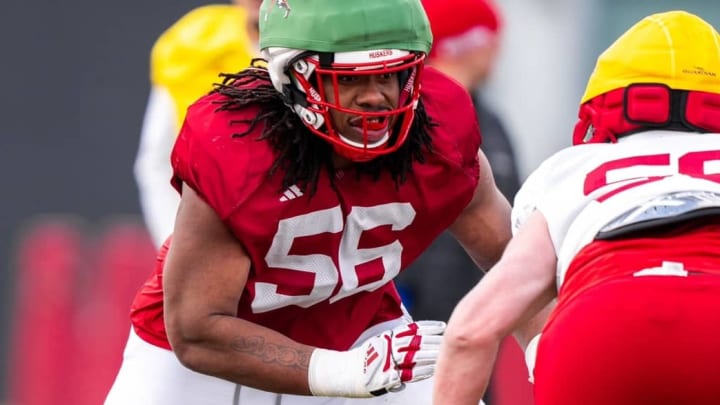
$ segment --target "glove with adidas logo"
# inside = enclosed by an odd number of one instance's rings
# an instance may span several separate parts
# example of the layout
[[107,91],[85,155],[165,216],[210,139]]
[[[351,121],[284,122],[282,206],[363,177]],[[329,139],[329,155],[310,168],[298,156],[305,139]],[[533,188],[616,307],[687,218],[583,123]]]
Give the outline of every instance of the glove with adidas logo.
[[308,372],[309,388],[314,396],[348,397],[370,397],[404,389],[404,384],[429,378],[433,375],[440,345],[446,325],[440,321],[419,321],[397,327],[370,338],[354,349],[342,352],[317,348],[312,352]]

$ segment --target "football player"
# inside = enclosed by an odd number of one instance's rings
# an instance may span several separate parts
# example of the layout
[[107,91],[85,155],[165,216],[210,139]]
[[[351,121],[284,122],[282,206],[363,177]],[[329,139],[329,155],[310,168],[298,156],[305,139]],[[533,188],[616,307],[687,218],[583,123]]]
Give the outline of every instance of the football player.
[[581,102],[572,146],[548,158],[526,181],[513,202],[513,238],[500,261],[458,305],[449,322],[438,365],[433,404],[476,404],[487,386],[499,342],[522,321],[557,296],[557,304],[539,338],[534,376],[535,402],[540,405],[710,404],[720,398],[717,367],[720,362],[720,173],[720,34],[705,20],[681,10],[650,15],[637,23],[600,55]]
[[496,187],[487,160],[479,149],[481,139],[470,95],[454,81],[423,64],[432,42],[428,21],[419,0],[368,0],[360,3],[329,0],[278,1],[265,1],[260,10],[260,46],[265,62],[231,75],[214,92],[191,105],[172,153],[173,184],[182,195],[173,235],[161,252],[154,272],[132,304],[132,326],[121,369],[105,404],[165,405],[232,404],[272,405],[315,404],[428,404],[431,400],[431,378],[445,323],[440,321],[412,321],[403,307],[392,280],[447,227],[483,269],[496,262],[510,236],[510,205]]

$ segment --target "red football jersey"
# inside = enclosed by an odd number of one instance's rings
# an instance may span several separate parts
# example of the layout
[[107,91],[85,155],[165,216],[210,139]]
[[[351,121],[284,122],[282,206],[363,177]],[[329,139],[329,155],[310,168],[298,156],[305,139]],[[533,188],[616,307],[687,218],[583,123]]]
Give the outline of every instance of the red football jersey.
[[[479,176],[477,154],[481,139],[471,99],[463,88],[437,71],[427,68],[423,76],[422,99],[428,114],[438,125],[431,128],[434,149],[422,164],[415,162],[406,182],[398,187],[386,172],[377,180],[351,172],[337,171],[331,188],[329,172],[321,172],[317,192],[311,196],[293,185],[284,191],[281,186],[282,172],[268,178],[268,171],[276,157],[268,142],[257,140],[260,128],[244,137],[232,137],[234,133],[242,132],[241,124],[229,122],[252,118],[258,110],[250,108],[239,111],[216,111],[222,95],[214,94],[202,98],[191,107],[173,151],[174,184],[177,188],[183,182],[194,189],[218,214],[242,244],[251,258],[252,265],[244,292],[239,301],[237,316],[275,330],[299,342],[320,347],[339,350],[348,349],[366,329],[381,322],[402,317],[399,296],[391,280],[412,261],[453,221],[472,198]],[[139,336],[156,345],[169,348],[162,319],[162,262],[165,255],[161,252],[156,271],[138,294],[132,308],[132,322]]]

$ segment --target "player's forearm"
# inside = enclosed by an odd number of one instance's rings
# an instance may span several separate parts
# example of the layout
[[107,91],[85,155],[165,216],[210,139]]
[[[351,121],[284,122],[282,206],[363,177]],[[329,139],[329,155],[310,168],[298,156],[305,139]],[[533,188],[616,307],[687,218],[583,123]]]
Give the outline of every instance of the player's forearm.
[[185,366],[195,371],[225,379],[243,385],[267,391],[303,395],[310,395],[308,384],[308,366],[310,357],[314,348],[294,341],[272,330],[244,320],[224,315],[215,315],[195,331],[176,335],[172,340],[174,352]]
[[469,340],[464,336],[450,331],[446,334],[437,365],[434,383],[433,400],[433,405],[477,405],[485,393],[490,379],[499,341],[493,342],[488,341],[483,344],[476,340]]
[[[492,371],[497,349],[503,336],[504,318],[486,310],[488,303],[488,287],[483,280],[460,301],[450,317],[441,348],[436,371],[434,385],[433,403],[437,405],[457,405],[470,404],[477,405],[486,390]],[[489,273],[487,278],[496,278],[497,274]]]
[[214,315],[188,324],[187,318],[167,322],[170,341],[180,361],[187,367],[198,372],[215,376],[244,385],[272,392],[333,397],[365,398],[381,395],[393,390],[401,389],[404,384],[422,380],[432,375],[445,323],[436,321],[424,321],[398,325],[369,338],[354,348],[344,351],[321,349],[303,345],[267,328],[227,315]]

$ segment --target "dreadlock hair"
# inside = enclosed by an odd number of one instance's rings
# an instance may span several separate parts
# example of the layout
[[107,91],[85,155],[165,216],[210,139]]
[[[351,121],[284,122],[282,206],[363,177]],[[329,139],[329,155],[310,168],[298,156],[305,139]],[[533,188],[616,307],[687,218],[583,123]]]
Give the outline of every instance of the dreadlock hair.
[[[234,138],[248,135],[259,125],[263,125],[261,133],[257,140],[265,140],[269,141],[277,156],[267,176],[272,177],[278,170],[283,170],[282,189],[295,185],[311,195],[316,192],[320,173],[323,167],[332,175],[335,170],[332,164],[332,146],[306,128],[300,119],[284,102],[280,94],[273,86],[267,70],[264,66],[267,62],[259,57],[251,61],[250,67],[237,73],[221,73],[222,83],[215,84],[214,92],[224,95],[226,99],[216,102],[220,105],[216,111],[237,110],[249,105],[260,105],[260,113],[253,118],[233,121],[229,124],[247,124],[246,129],[242,132],[233,134]],[[397,187],[407,180],[408,174],[412,172],[413,161],[425,163],[424,149],[430,153],[433,149],[429,129],[437,125],[427,114],[421,100],[418,105],[405,143],[393,153],[376,158],[368,162],[359,162],[355,164],[355,176],[368,175],[375,180],[386,170],[393,178]],[[335,176],[330,175],[331,185]]]

